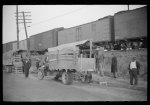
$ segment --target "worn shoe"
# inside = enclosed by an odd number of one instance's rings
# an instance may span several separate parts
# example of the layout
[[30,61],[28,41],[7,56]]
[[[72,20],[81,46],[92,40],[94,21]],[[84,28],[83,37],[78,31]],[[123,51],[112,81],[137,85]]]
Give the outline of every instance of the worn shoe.
[[129,84],[132,85],[134,84]]

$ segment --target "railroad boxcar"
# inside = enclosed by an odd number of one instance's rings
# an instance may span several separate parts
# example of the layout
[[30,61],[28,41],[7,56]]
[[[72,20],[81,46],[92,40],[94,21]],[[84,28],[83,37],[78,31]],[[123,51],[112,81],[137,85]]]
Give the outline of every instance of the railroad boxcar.
[[58,44],[58,31],[64,29],[62,28],[57,28],[55,29],[54,29],[44,32],[31,36],[30,36],[29,40],[30,38],[30,50],[33,51],[41,51],[47,49],[51,47],[56,47]]
[[3,48],[4,52],[9,52],[7,51],[13,50],[13,43],[17,42],[16,41],[13,41],[3,44],[4,45]]
[[3,44],[3,53],[7,52],[6,51],[6,44]]
[[25,39],[20,41],[19,42],[19,49],[22,50],[27,50],[27,40]]
[[63,28],[58,28],[48,31],[49,32],[44,32],[43,35],[44,36],[42,40],[43,42],[43,48],[46,49],[53,47],[59,46],[58,45],[58,31],[65,29],[62,27]]
[[146,37],[147,35],[147,7],[141,7],[143,8],[139,8],[134,10],[125,11],[116,13],[114,16],[114,20],[115,36],[115,40],[122,39],[127,39],[141,37]]
[[13,46],[13,51],[16,51],[17,49],[17,42],[14,42],[12,46]]
[[85,24],[70,28],[66,29],[63,30],[58,32],[58,45],[61,45],[62,44],[74,42],[88,39],[92,39],[94,43],[95,42],[106,41],[110,41],[114,40],[114,29],[113,24],[114,24],[113,20],[113,16],[109,16],[102,18],[96,21]]
[[146,48],[147,44],[147,7],[148,6],[132,10],[119,12],[114,15],[114,27],[115,37],[115,41],[118,43],[122,46],[127,46],[127,47],[132,49],[139,48]]
[[35,51],[33,50],[37,51],[42,49],[42,35],[40,34],[35,34],[37,35],[30,36],[30,51]]

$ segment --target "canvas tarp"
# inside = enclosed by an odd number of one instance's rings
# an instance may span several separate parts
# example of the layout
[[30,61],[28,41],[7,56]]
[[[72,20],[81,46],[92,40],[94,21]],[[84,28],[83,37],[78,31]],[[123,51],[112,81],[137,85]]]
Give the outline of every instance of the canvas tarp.
[[50,48],[48,48],[48,52],[55,51],[60,50],[58,51],[65,49],[69,49],[75,51],[76,50],[76,46],[79,45],[84,44],[89,41],[91,40],[84,40],[82,41],[72,43],[64,44],[63,44],[56,47]]

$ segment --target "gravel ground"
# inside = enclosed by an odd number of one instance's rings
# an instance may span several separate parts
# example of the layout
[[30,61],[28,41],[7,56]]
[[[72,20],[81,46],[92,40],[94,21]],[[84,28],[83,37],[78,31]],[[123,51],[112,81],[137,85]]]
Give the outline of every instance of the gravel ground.
[[113,79],[109,77],[102,78],[108,82],[108,86],[107,87],[104,83],[103,85],[98,84],[95,82],[89,84],[85,84],[78,82],[74,81],[72,85],[63,85],[60,81],[56,81],[52,79],[54,77],[45,77],[44,80],[37,80],[36,76],[35,74],[31,74],[30,73],[29,78],[25,78],[23,74],[7,73],[3,72],[3,100],[6,101],[146,101],[147,99],[147,83],[143,83],[142,81],[139,81],[139,86],[134,86],[130,87],[128,81],[121,78]]

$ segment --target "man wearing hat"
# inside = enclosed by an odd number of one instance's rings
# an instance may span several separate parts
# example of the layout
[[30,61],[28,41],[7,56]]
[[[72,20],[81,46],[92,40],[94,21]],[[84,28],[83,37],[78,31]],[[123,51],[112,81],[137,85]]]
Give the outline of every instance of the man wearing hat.
[[112,53],[113,58],[112,56],[111,70],[111,73],[113,73],[114,78],[117,78],[117,70],[118,72],[117,65],[117,59],[114,53]]
[[24,67],[25,77],[27,78],[29,74],[29,70],[31,65],[31,62],[29,57],[26,57],[25,61],[24,62]]
[[141,64],[137,61],[136,60],[135,56],[134,58],[133,56],[132,60],[129,65],[129,69],[130,79],[130,84],[133,85],[133,78],[135,81],[135,85],[138,85],[138,76],[136,75],[139,75],[140,65]]

